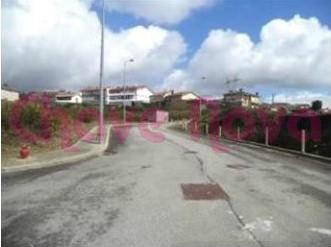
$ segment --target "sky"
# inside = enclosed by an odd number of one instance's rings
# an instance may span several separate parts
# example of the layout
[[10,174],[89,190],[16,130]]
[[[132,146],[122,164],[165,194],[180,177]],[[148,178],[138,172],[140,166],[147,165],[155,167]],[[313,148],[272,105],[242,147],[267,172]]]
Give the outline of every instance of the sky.
[[[205,96],[220,96],[228,90],[242,88],[251,92],[259,92],[263,100],[270,101],[272,93],[276,95],[275,100],[279,102],[308,103],[317,99],[323,100],[324,106],[331,106],[331,0],[324,0],[166,0],[106,0],[105,51],[105,85],[123,84],[123,66],[125,61],[134,58],[134,62],[127,64],[127,84],[144,84],[156,91],[168,89],[195,91]],[[85,87],[98,85],[100,44],[100,28],[101,0],[3,0],[1,14],[2,81],[20,90],[65,89],[70,90],[79,90]],[[236,78],[241,79],[236,83],[228,85],[224,82]]]

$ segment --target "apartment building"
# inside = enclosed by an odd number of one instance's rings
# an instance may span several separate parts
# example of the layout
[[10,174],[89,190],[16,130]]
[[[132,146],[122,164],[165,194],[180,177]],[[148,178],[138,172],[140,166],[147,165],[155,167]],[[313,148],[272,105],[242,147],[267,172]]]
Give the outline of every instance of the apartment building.
[[232,90],[225,94],[224,95],[223,100],[223,104],[234,106],[238,106],[250,108],[255,108],[261,105],[262,103],[260,97],[258,93],[253,94],[248,92],[246,92],[242,89],[240,89],[236,91],[232,91]]
[[82,102],[82,93],[63,92],[64,93],[57,94],[55,97],[55,103],[58,104],[81,104]]
[[150,103],[150,98],[153,94],[153,91],[148,88],[149,87],[142,85],[138,85],[140,86],[122,86],[108,87],[106,88],[105,97],[105,103],[108,105],[124,104],[126,105],[133,106],[139,103]]

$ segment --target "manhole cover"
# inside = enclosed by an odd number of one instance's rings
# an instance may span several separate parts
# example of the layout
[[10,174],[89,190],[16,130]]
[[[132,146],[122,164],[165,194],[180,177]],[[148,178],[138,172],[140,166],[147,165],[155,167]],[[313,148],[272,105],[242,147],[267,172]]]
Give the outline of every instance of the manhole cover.
[[228,168],[236,169],[240,170],[250,168],[250,166],[243,165],[239,164],[234,164],[232,165],[227,165]]
[[228,196],[224,190],[217,184],[181,184],[181,186],[185,201],[186,200],[213,200],[224,199],[228,199]]

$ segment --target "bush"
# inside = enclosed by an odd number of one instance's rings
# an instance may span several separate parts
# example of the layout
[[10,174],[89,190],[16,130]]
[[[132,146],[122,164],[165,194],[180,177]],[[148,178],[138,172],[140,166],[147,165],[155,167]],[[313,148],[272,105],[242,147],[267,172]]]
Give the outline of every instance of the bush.
[[10,128],[10,119],[13,103],[5,100],[3,100],[1,104],[1,127],[4,131],[8,131]]
[[78,120],[85,123],[90,123],[98,119],[98,111],[94,108],[86,108],[82,110],[81,110],[78,115]]
[[61,119],[60,119],[56,117],[52,117],[51,120],[51,128],[53,133],[57,132],[60,128],[61,124]]
[[34,132],[38,132],[40,130],[41,126],[41,107],[39,104],[35,103],[27,103],[23,109],[20,116],[20,121],[22,125],[22,127],[24,127]]
[[188,111],[174,111],[174,110],[169,112],[169,118],[172,120],[176,121],[178,120],[189,119],[190,115],[190,112]]

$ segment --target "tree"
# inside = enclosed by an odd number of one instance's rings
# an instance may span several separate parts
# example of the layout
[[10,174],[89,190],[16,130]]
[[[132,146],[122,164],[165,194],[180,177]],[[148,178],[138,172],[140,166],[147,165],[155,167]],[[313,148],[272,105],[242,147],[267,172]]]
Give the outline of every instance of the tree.
[[320,111],[322,108],[322,101],[318,100],[312,102],[312,108],[311,106],[312,110],[316,111]]

